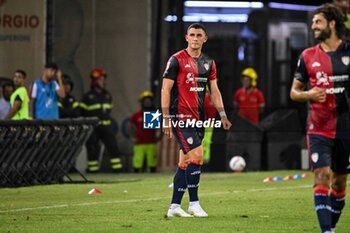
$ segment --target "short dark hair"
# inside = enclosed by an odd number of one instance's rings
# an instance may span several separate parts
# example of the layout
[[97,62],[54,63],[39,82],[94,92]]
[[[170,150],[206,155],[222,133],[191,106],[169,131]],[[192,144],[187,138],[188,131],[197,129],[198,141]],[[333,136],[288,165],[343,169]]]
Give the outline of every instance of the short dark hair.
[[55,63],[47,63],[45,66],[46,69],[49,69],[58,70],[58,65]]
[[25,79],[27,76],[27,75],[25,71],[20,69],[19,69],[14,72],[16,73],[20,73]]
[[191,28],[198,29],[202,29],[205,33],[206,34],[207,34],[206,29],[202,24],[198,23],[195,23],[191,24],[187,29],[187,33]]
[[322,13],[325,17],[328,22],[332,21],[333,20],[335,21],[336,25],[335,27],[337,36],[340,38],[344,35],[345,31],[345,25],[346,17],[343,13],[341,9],[333,4],[329,3],[324,3],[326,4],[323,4],[318,8],[314,11],[314,15]]
[[4,95],[4,91],[6,87],[12,87],[14,90],[14,86],[12,82],[6,82],[2,84],[2,92]]

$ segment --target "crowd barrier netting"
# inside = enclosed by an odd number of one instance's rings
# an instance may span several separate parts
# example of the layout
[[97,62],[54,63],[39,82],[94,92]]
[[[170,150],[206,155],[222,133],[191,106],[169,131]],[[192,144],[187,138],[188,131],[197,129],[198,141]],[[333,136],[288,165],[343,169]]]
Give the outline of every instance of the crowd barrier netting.
[[34,120],[12,121],[8,120],[0,121],[0,187],[14,187],[28,185],[59,183],[63,182],[63,178],[67,177],[69,181],[72,181],[68,173],[74,169],[87,181],[83,175],[75,169],[75,164],[76,158],[98,122],[98,118],[78,118],[74,119],[46,120]]

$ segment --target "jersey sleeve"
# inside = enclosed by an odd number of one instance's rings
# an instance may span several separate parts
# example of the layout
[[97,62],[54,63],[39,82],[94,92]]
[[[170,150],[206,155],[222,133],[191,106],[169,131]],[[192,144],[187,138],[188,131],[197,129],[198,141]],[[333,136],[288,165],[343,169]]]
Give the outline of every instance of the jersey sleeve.
[[173,56],[168,60],[167,65],[165,71],[163,75],[163,78],[167,78],[172,80],[176,80],[178,74],[179,68],[179,63],[176,57],[174,56]]
[[209,75],[209,79],[211,80],[215,80],[217,76],[217,73],[216,64],[214,60],[212,63],[211,71]]
[[33,99],[37,97],[37,87],[38,89],[37,84],[35,81],[31,89],[31,93],[30,94],[31,98],[33,98]]
[[20,94],[17,94],[16,98],[15,96],[15,101],[24,102],[22,100],[22,96],[21,98]]
[[301,82],[305,83],[309,81],[309,77],[307,72],[305,63],[303,58],[301,54],[298,61],[296,70],[294,74],[294,79],[295,79]]
[[56,92],[60,90],[60,87],[56,81],[54,81],[54,88]]

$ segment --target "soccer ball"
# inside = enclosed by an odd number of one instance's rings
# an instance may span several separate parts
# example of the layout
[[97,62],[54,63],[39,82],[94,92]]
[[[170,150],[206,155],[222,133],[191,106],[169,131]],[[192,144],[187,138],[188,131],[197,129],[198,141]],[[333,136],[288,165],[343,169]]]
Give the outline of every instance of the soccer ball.
[[229,166],[232,171],[241,171],[245,168],[246,164],[246,163],[243,157],[239,156],[235,156],[233,157],[232,157],[229,163]]

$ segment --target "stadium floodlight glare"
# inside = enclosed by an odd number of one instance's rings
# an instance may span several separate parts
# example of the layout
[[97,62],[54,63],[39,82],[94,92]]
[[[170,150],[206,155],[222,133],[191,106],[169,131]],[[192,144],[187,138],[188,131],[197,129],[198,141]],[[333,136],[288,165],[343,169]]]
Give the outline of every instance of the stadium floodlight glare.
[[185,1],[184,4],[185,7],[203,7],[222,8],[263,8],[264,6],[265,5],[261,2],[252,2],[234,1]]
[[[234,23],[243,23],[247,22],[248,18],[248,14],[193,14],[189,15],[186,15],[182,17],[183,22],[215,22]],[[168,15],[163,19],[167,22],[176,22],[177,20],[177,16],[173,15]]]
[[281,9],[289,10],[302,11],[312,11],[318,8],[319,6],[304,5],[294,4],[289,4],[273,2],[268,3],[268,5],[270,8]]

